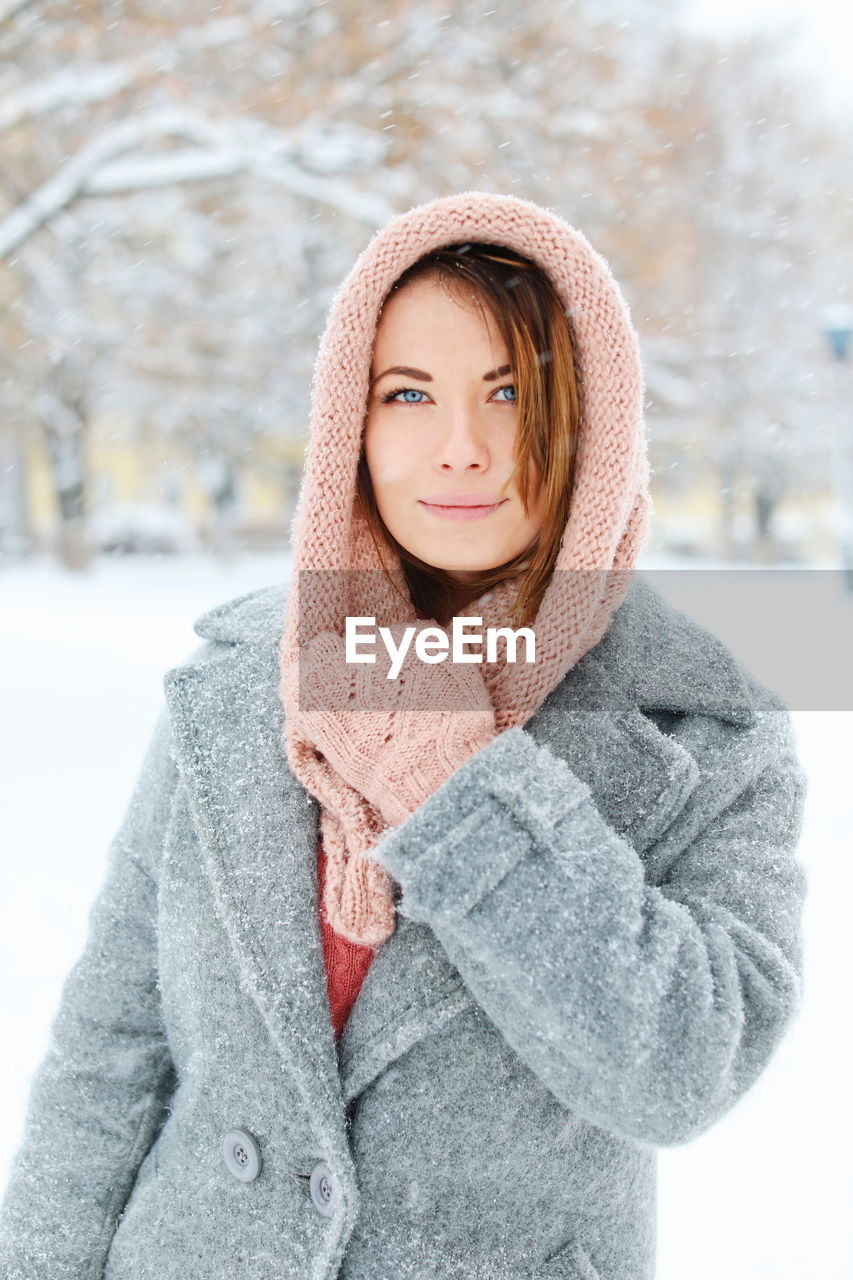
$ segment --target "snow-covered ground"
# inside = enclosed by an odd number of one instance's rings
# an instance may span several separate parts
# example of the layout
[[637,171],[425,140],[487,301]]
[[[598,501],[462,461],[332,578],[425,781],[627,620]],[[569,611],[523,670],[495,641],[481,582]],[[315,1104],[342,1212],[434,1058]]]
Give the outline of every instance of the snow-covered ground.
[[[287,555],[249,555],[223,567],[204,557],[103,561],[79,579],[48,565],[12,567],[0,572],[0,705],[2,709],[0,768],[5,785],[0,923],[0,970],[5,1032],[0,1074],[0,1195],[21,1130],[30,1074],[42,1055],[65,975],[84,945],[89,907],[101,883],[109,841],[121,819],[162,698],[162,674],[196,648],[193,619],[218,602],[288,577]],[[808,875],[805,997],[800,1015],[756,1088],[723,1120],[695,1143],[660,1152],[658,1280],[848,1280],[853,1273],[853,1161],[851,990],[853,967],[849,905],[853,898],[853,785],[853,713],[795,712],[798,740],[810,783],[801,856]]]

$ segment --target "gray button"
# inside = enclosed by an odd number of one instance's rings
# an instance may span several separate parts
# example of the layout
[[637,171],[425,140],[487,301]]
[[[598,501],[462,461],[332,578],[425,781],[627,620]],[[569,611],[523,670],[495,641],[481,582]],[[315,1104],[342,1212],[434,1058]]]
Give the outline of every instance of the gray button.
[[226,1165],[231,1173],[241,1181],[249,1182],[257,1178],[261,1167],[261,1159],[259,1147],[255,1139],[246,1130],[234,1129],[225,1134],[223,1141],[223,1153]]
[[337,1188],[329,1168],[325,1163],[319,1162],[310,1174],[310,1189],[312,1200],[319,1213],[327,1217],[333,1216],[337,1205],[338,1196]]

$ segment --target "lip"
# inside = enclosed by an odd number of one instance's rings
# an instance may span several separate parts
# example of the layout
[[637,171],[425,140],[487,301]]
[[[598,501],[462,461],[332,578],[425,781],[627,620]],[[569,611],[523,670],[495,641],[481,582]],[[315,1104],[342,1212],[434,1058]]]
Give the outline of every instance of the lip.
[[[508,499],[504,499],[488,503],[483,503],[483,496],[478,496],[476,502],[471,501],[472,495],[447,495],[450,501],[438,502],[427,500],[419,500],[420,504],[429,512],[439,518],[460,521],[474,521],[484,519],[500,508]],[[439,498],[445,495],[434,495]]]
[[495,506],[499,504],[501,500],[498,495],[486,493],[462,493],[458,494],[448,493],[437,493],[420,500],[423,504],[447,507]]

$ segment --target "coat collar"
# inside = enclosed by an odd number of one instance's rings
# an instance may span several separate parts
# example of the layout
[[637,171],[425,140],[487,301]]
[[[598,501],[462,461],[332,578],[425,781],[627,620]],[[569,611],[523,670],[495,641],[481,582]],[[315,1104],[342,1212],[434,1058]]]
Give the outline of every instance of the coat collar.
[[[402,916],[372,963],[337,1047],[334,1042],[326,992],[316,874],[319,808],[288,767],[283,748],[283,711],[279,696],[278,654],[287,588],[280,584],[241,596],[206,613],[194,624],[198,636],[221,643],[165,674],[164,687],[172,719],[174,748],[219,911],[247,986],[324,1133],[325,1149],[346,1161],[345,1105],[412,1044],[473,1003],[470,994],[430,927]],[[602,815],[640,850],[648,847],[697,786],[700,770],[690,751],[643,716],[641,710],[699,711],[745,726],[755,722],[754,706],[744,679],[725,647],[699,625],[670,608],[653,589],[636,577],[603,640],[578,663],[525,726],[538,741],[550,744],[589,786]],[[615,713],[590,717],[582,734],[564,732],[566,714],[595,708]],[[601,762],[617,758],[621,770],[606,769]]]

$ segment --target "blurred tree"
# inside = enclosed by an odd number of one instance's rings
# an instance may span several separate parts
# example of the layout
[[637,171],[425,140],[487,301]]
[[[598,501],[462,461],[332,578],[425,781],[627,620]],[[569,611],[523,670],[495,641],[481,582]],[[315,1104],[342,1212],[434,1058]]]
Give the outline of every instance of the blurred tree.
[[0,91],[0,272],[12,301],[0,324],[9,375],[21,381],[12,430],[28,430],[37,408],[56,476],[57,508],[66,521],[86,518],[86,422],[118,418],[144,464],[152,439],[170,439],[231,478],[238,505],[242,474],[260,442],[304,436],[317,338],[332,295],[372,232],[398,210],[443,193],[473,188],[516,192],[553,208],[582,229],[607,259],[625,291],[643,340],[652,431],[713,469],[720,494],[723,544],[734,555],[734,491],[748,473],[764,541],[772,540],[773,509],[786,489],[779,453],[825,466],[811,309],[815,269],[838,271],[851,260],[837,210],[847,143],[817,128],[793,86],[783,92],[770,50],[753,41],[727,52],[679,28],[677,0],[540,0],[535,4],[394,0],[376,12],[350,0],[269,0],[202,11],[185,1],[141,5],[115,0],[70,9],[50,0],[42,6],[14,6],[0,30],[0,56],[8,67]]

